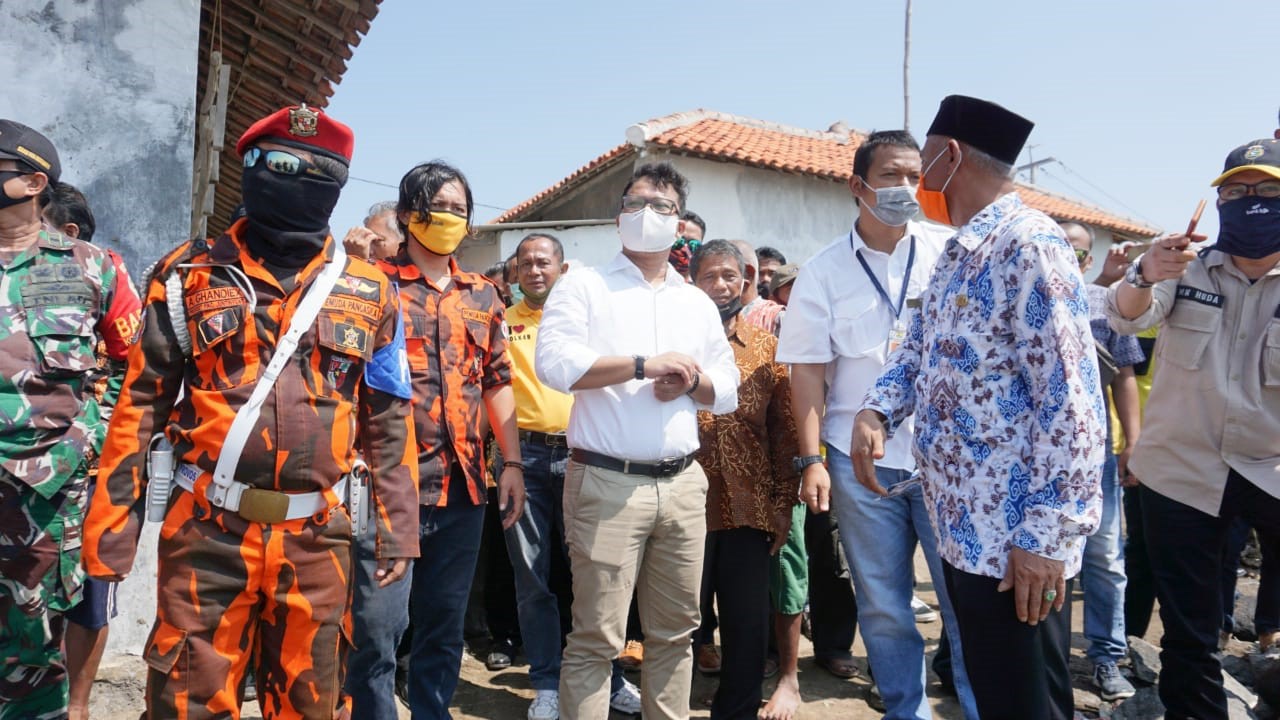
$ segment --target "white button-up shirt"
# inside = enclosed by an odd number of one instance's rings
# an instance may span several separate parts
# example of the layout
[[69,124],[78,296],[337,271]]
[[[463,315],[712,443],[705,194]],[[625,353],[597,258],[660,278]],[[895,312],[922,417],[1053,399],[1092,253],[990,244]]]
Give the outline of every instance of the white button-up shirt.
[[[889,337],[895,322],[894,309],[881,297],[856,258],[859,253],[895,304],[905,280],[908,284],[905,298],[918,300],[926,288],[933,269],[951,231],[942,227],[911,221],[891,255],[868,248],[856,232],[839,237],[809,260],[802,268],[791,292],[776,358],[783,363],[826,364],[827,397],[820,439],[848,455],[854,419],[864,396],[879,375],[886,361]],[[911,449],[913,422],[908,418],[886,444],[884,458],[876,463],[881,467],[910,470],[915,465]],[[905,277],[912,238],[917,246],[910,278]],[[913,311],[903,305],[901,319],[905,323]]]
[[[567,433],[568,446],[631,461],[648,462],[691,454],[699,448],[696,410],[707,409],[718,415],[736,410],[739,373],[714,303],[700,290],[688,284],[668,264],[664,281],[656,287],[647,282],[640,270],[621,252],[608,266],[571,271],[557,282],[545,306],[536,349],[535,372],[548,387],[575,395]],[[700,366],[705,380],[713,383],[715,394],[713,405],[699,407],[689,395],[663,403],[654,396],[653,380],[633,380],[599,389],[570,390],[602,356],[650,356],[676,351],[692,357]]]

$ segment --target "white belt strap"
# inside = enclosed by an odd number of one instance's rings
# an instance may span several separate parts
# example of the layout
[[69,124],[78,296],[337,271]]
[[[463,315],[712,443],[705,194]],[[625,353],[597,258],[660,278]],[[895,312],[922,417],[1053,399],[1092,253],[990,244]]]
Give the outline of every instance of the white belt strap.
[[[287,509],[276,522],[304,518],[327,511],[328,505],[324,492],[314,492],[293,494],[259,490],[240,482],[233,481],[232,486],[226,489],[224,504],[218,506],[232,512],[241,512],[241,500],[247,490],[287,497]],[[174,483],[188,492],[194,492],[195,481],[199,478],[201,471],[197,466],[185,463],[178,466],[174,476]],[[349,477],[345,475],[331,488],[339,499],[345,501]],[[218,487],[211,484],[207,492],[211,502]],[[250,517],[246,519],[263,522],[268,520]]]
[[238,411],[229,429],[220,452],[213,476],[209,499],[214,506],[227,507],[228,491],[236,484],[234,479],[237,466],[248,438],[260,414],[261,407],[284,367],[289,362],[302,335],[311,327],[322,305],[345,268],[346,254],[343,244],[334,240],[334,257],[312,284],[288,321],[288,328],[279,339],[271,359],[248,400]]

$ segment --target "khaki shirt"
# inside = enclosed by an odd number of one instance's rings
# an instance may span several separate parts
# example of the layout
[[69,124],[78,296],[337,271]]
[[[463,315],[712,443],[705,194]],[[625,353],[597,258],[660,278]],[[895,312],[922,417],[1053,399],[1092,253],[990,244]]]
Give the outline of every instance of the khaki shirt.
[[1217,517],[1228,475],[1231,468],[1271,496],[1280,497],[1280,265],[1252,284],[1224,253],[1209,249],[1190,264],[1184,278],[1157,283],[1150,308],[1133,321],[1122,318],[1116,304],[1117,285],[1108,292],[1107,314],[1112,325],[1120,333],[1134,334],[1163,323],[1155,349],[1154,381],[1144,414],[1142,433],[1129,464],[1142,483],[1170,498]]

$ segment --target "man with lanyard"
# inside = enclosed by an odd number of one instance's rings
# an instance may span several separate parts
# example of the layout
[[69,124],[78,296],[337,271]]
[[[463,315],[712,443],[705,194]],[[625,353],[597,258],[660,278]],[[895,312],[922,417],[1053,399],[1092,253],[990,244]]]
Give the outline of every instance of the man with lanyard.
[[698,626],[698,604],[706,527],[707,479],[692,455],[698,449],[697,409],[726,414],[737,407],[738,372],[715,307],[705,294],[685,282],[668,263],[669,249],[686,224],[677,217],[687,199],[687,180],[667,162],[641,165],[624,188],[618,222],[622,251],[605,267],[572,272],[559,281],[546,306],[536,348],[536,373],[549,387],[575,395],[568,431],[571,460],[566,473],[564,511],[574,584],[573,627],[564,656],[560,687],[561,716],[594,720],[607,715],[610,661],[622,651],[631,592],[636,585],[645,640],[642,704],[646,719],[688,717],[692,660],[691,636]]
[[1074,714],[1068,662],[1070,630],[1068,579],[1079,572],[1085,539],[1099,522],[1105,418],[1090,330],[1086,289],[1075,257],[1055,221],[1022,203],[1011,178],[1012,166],[1034,124],[992,102],[951,95],[943,101],[928,134],[916,197],[929,220],[959,227],[939,259],[901,346],[893,353],[864,400],[853,430],[853,460],[860,484],[879,495],[886,495],[875,466],[914,412],[915,455],[962,644],[954,658],[963,660],[980,717],[1067,720]]
[[[0,120],[0,294],[7,309],[0,330],[0,405],[6,420],[0,428],[0,718],[66,717],[68,710],[68,677],[62,647],[67,612],[80,600],[84,575],[79,556],[90,464],[102,446],[106,415],[117,396],[127,348],[137,326],[140,303],[125,270],[103,250],[59,232],[43,222],[39,197],[60,177],[60,161],[52,142],[34,129],[10,120]],[[95,381],[98,376],[97,343],[105,343],[109,383],[101,404],[95,399]]]
[[[146,694],[147,717],[238,717],[241,680],[252,658],[263,715],[329,719],[346,711],[341,692],[347,646],[352,534],[366,516],[378,540],[377,580],[384,587],[402,578],[417,549],[416,484],[408,380],[403,369],[404,343],[396,292],[384,274],[363,260],[348,256],[329,231],[328,220],[347,176],[354,141],[350,128],[305,105],[281,109],[250,126],[235,147],[245,160],[241,183],[246,215],[217,239],[188,241],[161,259],[148,282],[143,324],[112,419],[87,524],[83,562],[93,577],[120,582],[133,565],[144,514],[163,521],[159,545],[157,620],[142,653],[149,670]],[[353,485],[358,440],[373,483],[371,508]]]
[[[854,228],[811,258],[802,268],[792,290],[778,352],[778,361],[792,364],[794,407],[800,434],[801,498],[815,513],[834,508],[858,598],[858,614],[870,664],[890,718],[930,718],[931,713],[925,691],[924,645],[912,611],[913,583],[912,560],[918,541],[926,558],[953,643],[959,642],[944,585],[942,568],[919,485],[908,482],[915,465],[910,453],[912,421],[908,418],[874,467],[881,486],[903,490],[884,500],[857,483],[849,453],[854,416],[862,398],[881,371],[887,357],[905,337],[907,319],[914,312],[949,233],[940,227],[915,222],[914,186],[919,182],[921,161],[917,142],[905,130],[874,132],[857,148],[849,187],[859,211]],[[968,717],[977,717],[961,664],[956,663],[957,688]],[[821,461],[819,438],[826,444],[827,468]]]
[[1219,233],[1216,244],[1197,253],[1188,246],[1204,237],[1181,234],[1158,237],[1147,252],[1131,265],[1124,280],[1109,290],[1107,316],[1118,331],[1132,333],[1161,325],[1144,427],[1129,465],[1140,482],[1142,516],[1164,631],[1159,692],[1169,718],[1225,719],[1229,715],[1218,652],[1218,633],[1225,608],[1218,582],[1223,549],[1231,523],[1241,517],[1258,530],[1264,543],[1280,529],[1280,299],[1280,139],[1260,139],[1238,147],[1228,154],[1223,172],[1211,183],[1218,188]]

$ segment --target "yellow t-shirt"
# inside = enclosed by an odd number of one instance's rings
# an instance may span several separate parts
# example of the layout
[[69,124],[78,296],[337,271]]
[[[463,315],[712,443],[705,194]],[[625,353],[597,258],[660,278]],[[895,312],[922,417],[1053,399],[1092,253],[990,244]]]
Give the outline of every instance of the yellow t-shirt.
[[[1147,357],[1140,369],[1145,370],[1140,374],[1136,374],[1136,379],[1140,409],[1144,410],[1152,386],[1154,366],[1152,344],[1148,342],[1143,344],[1144,353]],[[1111,426],[1113,430],[1113,453],[1118,454],[1122,452],[1126,443],[1114,403],[1111,403]],[[1153,340],[1158,336],[1159,325],[1137,334],[1137,338]]]
[[562,433],[566,431],[573,399],[571,395],[558,392],[539,382],[534,370],[534,361],[538,330],[543,310],[531,308],[523,299],[506,310],[505,315],[509,333],[508,350],[512,365],[512,383],[517,412],[517,426],[522,430],[550,433]]

